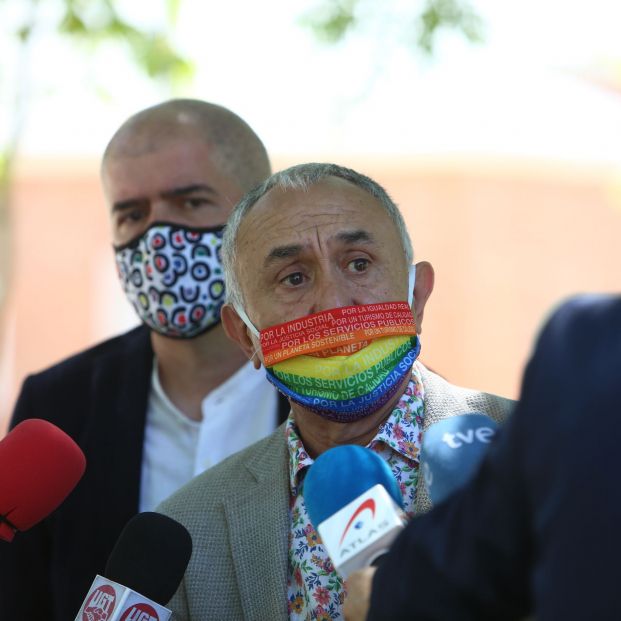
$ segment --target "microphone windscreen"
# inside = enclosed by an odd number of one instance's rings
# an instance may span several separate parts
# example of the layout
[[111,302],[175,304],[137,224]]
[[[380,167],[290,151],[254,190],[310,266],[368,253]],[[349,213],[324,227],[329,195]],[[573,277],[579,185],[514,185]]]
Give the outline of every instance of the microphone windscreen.
[[180,523],[165,515],[153,512],[144,512],[136,515],[127,523],[120,535],[109,557],[105,571],[105,577],[125,586],[158,603],[164,605],[170,600],[180,584],[192,553],[192,541],[189,532]]
[[461,487],[471,478],[488,450],[498,428],[497,423],[483,413],[469,413],[450,417],[430,425],[424,434],[421,449],[421,468],[432,503],[437,504]]
[[383,459],[371,450],[357,445],[342,445],[328,450],[321,454],[311,466],[304,480],[303,494],[307,510],[312,524],[316,527],[325,520],[377,484],[383,485],[397,505],[402,508],[403,502],[401,491],[389,467]]
[[74,488],[84,473],[86,462],[84,455],[76,443],[63,431],[48,421],[40,419],[27,419],[14,427],[0,442],[0,522],[0,538],[10,542],[13,538],[16,530],[21,531],[29,529],[57,508]]

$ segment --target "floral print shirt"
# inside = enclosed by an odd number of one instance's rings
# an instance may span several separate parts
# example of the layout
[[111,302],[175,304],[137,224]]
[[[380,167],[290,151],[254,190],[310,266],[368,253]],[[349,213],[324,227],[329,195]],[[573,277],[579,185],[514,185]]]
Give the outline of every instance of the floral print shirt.
[[[305,505],[301,489],[305,474],[314,460],[307,454],[291,414],[286,425],[286,432],[289,455],[290,481],[290,519],[288,581],[288,603],[289,619],[297,621],[326,621],[343,619],[342,607],[346,594],[342,579],[336,572],[323,546],[319,535],[311,524]],[[384,458],[390,467],[401,489],[407,516],[411,517],[414,511],[422,433],[423,407],[423,386],[417,363],[415,362],[411,379],[405,391],[394,410],[382,425],[368,447]]]

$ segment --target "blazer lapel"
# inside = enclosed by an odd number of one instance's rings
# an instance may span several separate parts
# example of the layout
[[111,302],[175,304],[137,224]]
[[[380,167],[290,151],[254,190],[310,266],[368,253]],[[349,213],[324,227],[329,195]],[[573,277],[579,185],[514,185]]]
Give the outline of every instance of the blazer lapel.
[[287,584],[289,521],[289,507],[288,459],[283,428],[281,433],[276,433],[272,442],[255,459],[251,458],[246,466],[250,473],[250,479],[245,489],[232,491],[231,497],[225,504],[232,555],[245,619],[261,621],[268,619],[275,621],[287,619]]
[[[484,412],[499,424],[505,421],[514,403],[510,400],[485,393],[462,388],[452,385],[436,374],[428,370],[419,363],[424,388],[424,411],[423,434],[433,424],[448,417],[475,412]],[[416,495],[415,508],[415,514],[420,514],[428,511],[432,505],[424,480],[424,476],[419,476]]]
[[[435,423],[449,416],[464,413],[470,410],[467,401],[463,397],[460,390],[426,369],[423,365],[419,362],[424,389],[424,406],[423,435],[431,424]],[[414,512],[416,516],[428,511],[433,507],[421,470],[418,479]]]
[[[138,511],[139,490],[141,471],[142,448],[152,360],[149,332],[146,328],[139,328],[122,337],[124,341],[123,346],[101,357],[94,367],[91,387],[93,410],[85,436],[89,454],[93,461],[92,468],[87,467],[86,475],[91,479],[88,489],[93,490],[89,505],[93,520],[99,523],[97,529],[107,541],[106,546],[112,546],[126,522]],[[106,510],[98,511],[97,506],[102,506]]]

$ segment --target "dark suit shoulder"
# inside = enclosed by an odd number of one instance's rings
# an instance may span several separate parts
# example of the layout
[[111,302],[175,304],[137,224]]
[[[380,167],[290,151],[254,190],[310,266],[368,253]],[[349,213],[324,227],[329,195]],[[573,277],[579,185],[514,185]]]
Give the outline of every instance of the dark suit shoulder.
[[54,383],[66,378],[70,379],[90,372],[94,363],[103,358],[116,355],[122,355],[127,352],[135,350],[142,351],[151,351],[149,331],[145,326],[139,326],[129,331],[103,341],[93,346],[65,358],[47,368],[28,376],[27,381],[36,383],[40,386],[50,383]]
[[114,391],[116,382],[101,380],[101,376],[113,376],[131,371],[140,378],[140,385],[145,383],[144,377],[149,373],[152,354],[148,328],[140,326],[123,334],[104,341],[79,353],[73,355],[39,372],[29,375],[24,381],[11,420],[11,428],[26,418],[43,418],[56,424],[75,437],[78,430],[71,422],[83,418],[81,413],[88,410],[95,399],[100,399],[106,390]]
[[[537,343],[536,356],[542,362],[552,359],[563,366],[578,364],[590,365],[595,359],[595,353],[599,351],[612,353],[611,347],[621,342],[616,336],[621,333],[621,296],[588,294],[573,297],[559,305],[551,314],[543,328]],[[606,361],[611,357],[604,355],[599,359]]]

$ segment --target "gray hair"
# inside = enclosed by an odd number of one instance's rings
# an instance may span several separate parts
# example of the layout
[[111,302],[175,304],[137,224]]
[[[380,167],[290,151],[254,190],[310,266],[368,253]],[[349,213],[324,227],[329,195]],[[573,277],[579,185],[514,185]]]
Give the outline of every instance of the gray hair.
[[224,232],[221,253],[225,282],[226,300],[237,309],[244,307],[244,297],[239,285],[236,270],[237,254],[236,250],[237,238],[242,221],[256,203],[271,190],[275,187],[282,190],[300,190],[305,191],[325,178],[334,177],[343,179],[364,190],[377,199],[392,220],[401,239],[407,265],[411,264],[414,256],[411,240],[401,213],[386,191],[376,182],[370,178],[351,169],[330,163],[307,163],[294,166],[274,174],[265,181],[248,192],[235,207],[228,220]]
[[102,168],[111,159],[119,156],[134,157],[158,150],[169,141],[191,136],[201,140],[213,148],[210,157],[224,174],[234,182],[242,192],[247,192],[271,175],[271,168],[266,150],[260,139],[248,124],[235,113],[222,106],[204,101],[192,99],[172,99],[140,111],[125,121],[113,136],[107,146],[102,161]]

